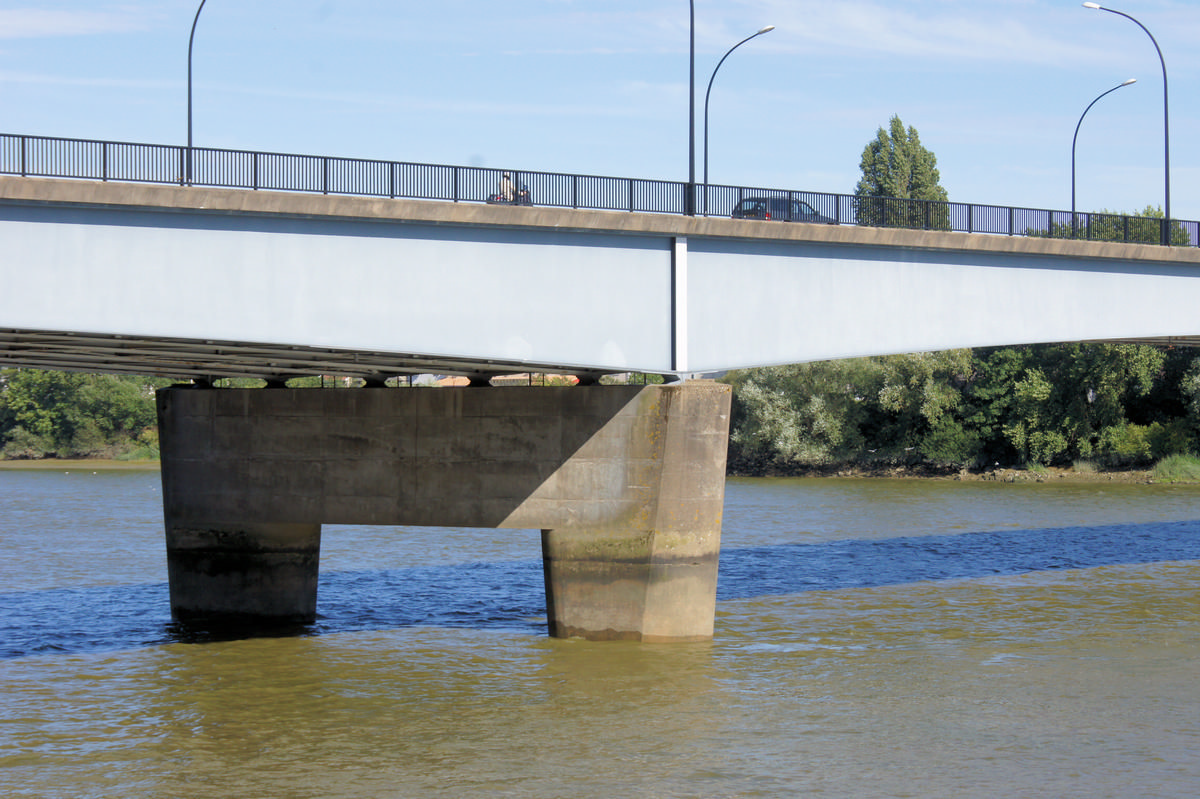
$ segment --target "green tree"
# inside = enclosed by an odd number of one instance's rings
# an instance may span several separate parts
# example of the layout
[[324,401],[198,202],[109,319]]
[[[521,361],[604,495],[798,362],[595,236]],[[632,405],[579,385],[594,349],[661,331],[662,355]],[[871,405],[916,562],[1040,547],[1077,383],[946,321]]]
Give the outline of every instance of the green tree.
[[[1161,206],[1148,206],[1141,211],[1131,214],[1122,212],[1103,210],[1097,212],[1077,213],[1073,223],[1068,215],[1051,221],[1048,231],[1027,230],[1026,235],[1056,238],[1073,238],[1100,241],[1160,244],[1162,237],[1162,222],[1164,215]],[[1172,220],[1170,227],[1171,244],[1175,246],[1191,246],[1192,242],[1185,227],[1178,221]]]
[[971,349],[938,351],[880,357],[878,361],[883,379],[878,394],[878,405],[882,414],[873,438],[877,446],[889,450],[893,456],[915,453],[926,460],[941,465],[964,465],[976,460],[979,447],[979,436],[964,428],[958,412],[963,399],[963,389],[969,382],[974,371]]
[[865,146],[860,164],[862,176],[855,188],[857,220],[862,225],[935,229],[949,229],[949,213],[947,193],[941,185],[935,155],[921,144],[916,128],[910,126],[906,129],[899,116],[891,117],[888,131],[880,127],[875,139]]
[[808,465],[823,465],[848,459],[861,453],[864,442],[861,430],[872,410],[882,376],[874,359],[864,358],[744,370],[732,373],[723,379],[735,387],[731,440],[734,459],[759,464],[767,462],[793,462]]
[[962,412],[963,425],[978,436],[980,462],[986,465],[1006,464],[1020,459],[1005,432],[1005,426],[1013,413],[1013,406],[1017,402],[1016,388],[1031,360],[1032,352],[1030,347],[1001,347],[973,350],[973,373],[969,385],[965,388]]
[[1113,462],[1145,459],[1152,432],[1146,426],[1130,424],[1125,409],[1137,399],[1149,394],[1162,373],[1166,355],[1160,348],[1130,344],[1058,344],[1033,347],[1025,369],[1015,380],[1012,397],[1004,414],[1003,433],[1022,461],[1044,464],[1094,457]]
[[154,389],[171,381],[133,376],[100,375],[32,369],[0,369],[0,455],[13,458],[112,456],[137,449],[152,450],[156,447]]

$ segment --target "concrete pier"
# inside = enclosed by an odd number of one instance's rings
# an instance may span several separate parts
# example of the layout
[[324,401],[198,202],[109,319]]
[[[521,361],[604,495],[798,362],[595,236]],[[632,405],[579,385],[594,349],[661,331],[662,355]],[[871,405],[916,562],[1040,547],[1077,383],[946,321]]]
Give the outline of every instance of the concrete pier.
[[315,618],[320,529],[322,523],[520,528],[541,529],[550,635],[652,641],[702,640],[712,637],[730,397],[727,385],[696,381],[663,386],[632,386],[308,389],[163,389],[158,396],[167,546],[172,610],[177,619],[303,621]]

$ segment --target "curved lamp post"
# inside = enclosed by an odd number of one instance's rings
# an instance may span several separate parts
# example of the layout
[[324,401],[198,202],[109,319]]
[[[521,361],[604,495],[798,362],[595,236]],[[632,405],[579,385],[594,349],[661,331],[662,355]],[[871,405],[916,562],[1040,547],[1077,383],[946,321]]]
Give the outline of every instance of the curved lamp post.
[[1169,119],[1168,88],[1166,67],[1161,50],[1152,34],[1143,24],[1133,17],[1123,12],[1104,7],[1094,2],[1083,2],[1083,7],[1096,10],[1106,11],[1126,18],[1133,22],[1145,32],[1152,42],[1159,57],[1163,75],[1164,135],[1164,191],[1165,195],[1164,220],[1162,231],[1162,242],[1165,246],[1170,244],[1170,223],[1171,215],[1170,206]]
[[1077,229],[1076,206],[1076,184],[1075,180],[1076,170],[1076,143],[1079,130],[1083,120],[1090,109],[1103,97],[1121,88],[1136,83],[1136,79],[1131,78],[1109,89],[1098,96],[1085,108],[1079,119],[1073,136],[1071,156],[1071,201],[1072,231],[1074,236]]
[[187,185],[192,185],[192,148],[193,144],[192,131],[192,51],[196,25],[206,0],[201,0],[193,21],[189,38],[188,55],[187,90],[187,147],[185,176]]
[[706,92],[704,111],[704,138],[703,157],[704,173],[703,177],[704,195],[704,215],[708,215],[708,120],[709,98],[712,86],[718,71],[728,56],[739,47],[752,39],[776,29],[774,25],[768,25],[731,47],[719,61],[710,78]]

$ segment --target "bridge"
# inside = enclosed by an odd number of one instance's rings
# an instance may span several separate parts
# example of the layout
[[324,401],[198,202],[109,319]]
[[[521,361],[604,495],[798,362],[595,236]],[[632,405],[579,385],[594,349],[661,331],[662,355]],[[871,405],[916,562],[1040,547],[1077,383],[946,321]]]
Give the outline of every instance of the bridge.
[[479,381],[514,372],[563,372],[589,377],[630,371],[674,375],[877,354],[1071,340],[1189,341],[1194,335],[1199,248],[793,223],[99,182],[0,177],[0,226],[5,240],[4,293],[0,300],[0,364],[211,379],[233,376],[259,377],[274,382],[314,374],[358,376],[374,385],[396,375],[430,372],[467,375]]
[[[189,623],[240,620],[306,621],[314,618],[321,524],[416,524],[541,529],[551,635],[667,641],[712,637],[729,403],[728,387],[684,376],[726,369],[886,353],[1071,340],[1113,340],[1194,343],[1200,335],[1200,252],[1197,248],[855,226],[813,225],[672,215],[1,176],[0,365],[165,375],[192,381],[158,393],[166,531],[172,612]],[[482,387],[498,374],[564,371],[581,377],[576,387]],[[430,391],[388,387],[394,376],[425,372],[467,375],[474,387]],[[287,379],[316,373],[364,378],[365,388],[349,390],[289,389]],[[665,374],[675,381],[661,386],[598,386],[601,374],[632,371]],[[267,389],[212,388],[214,379],[235,376],[263,377]]]

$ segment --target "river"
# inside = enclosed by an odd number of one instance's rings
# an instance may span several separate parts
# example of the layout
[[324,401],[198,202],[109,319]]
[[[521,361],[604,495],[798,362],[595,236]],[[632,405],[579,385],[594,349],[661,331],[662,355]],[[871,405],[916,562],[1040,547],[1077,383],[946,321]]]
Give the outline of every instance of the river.
[[222,640],[192,636],[170,624],[158,473],[76,469],[0,472],[0,795],[7,797],[852,797],[1195,797],[1200,791],[1200,486],[734,478],[728,482],[715,637],[711,643],[660,645],[547,639],[538,534],[532,531],[325,526],[317,623],[299,635]]

